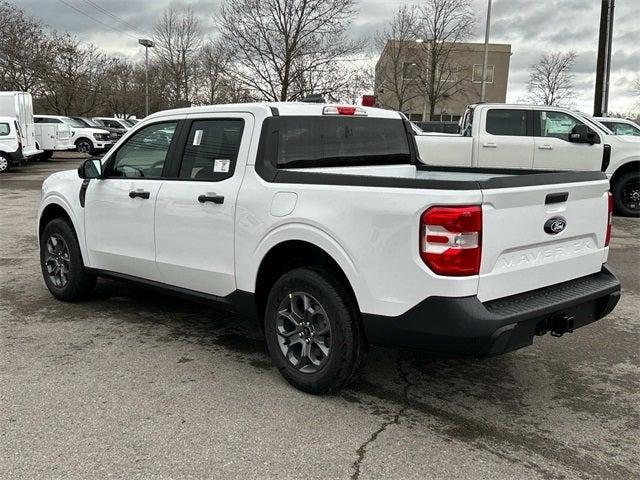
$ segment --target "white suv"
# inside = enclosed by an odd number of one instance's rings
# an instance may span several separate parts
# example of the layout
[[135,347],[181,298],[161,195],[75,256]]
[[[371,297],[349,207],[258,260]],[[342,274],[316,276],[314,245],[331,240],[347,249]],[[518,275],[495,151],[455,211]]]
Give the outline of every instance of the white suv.
[[108,131],[96,128],[88,127],[76,120],[66,116],[48,115],[34,115],[35,123],[44,124],[50,124],[59,123],[67,125],[71,130],[71,140],[75,145],[78,152],[94,155],[108,150],[114,143]]

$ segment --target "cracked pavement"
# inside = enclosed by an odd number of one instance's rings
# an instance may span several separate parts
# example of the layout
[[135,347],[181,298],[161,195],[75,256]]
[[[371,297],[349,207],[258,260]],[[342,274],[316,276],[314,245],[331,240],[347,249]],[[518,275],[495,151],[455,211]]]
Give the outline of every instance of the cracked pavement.
[[533,346],[503,356],[482,360],[445,358],[374,347],[362,379],[337,396],[313,397],[290,388],[271,365],[262,339],[238,327],[236,317],[228,312],[109,281],[100,281],[93,297],[79,304],[55,302],[40,279],[34,222],[42,179],[52,172],[77,166],[79,159],[67,158],[16,168],[0,177],[0,378],[0,478],[292,478],[317,479],[442,478],[507,479],[640,478],[640,220],[615,218],[610,264],[623,283],[623,299],[608,318],[558,339],[547,336],[536,339]]

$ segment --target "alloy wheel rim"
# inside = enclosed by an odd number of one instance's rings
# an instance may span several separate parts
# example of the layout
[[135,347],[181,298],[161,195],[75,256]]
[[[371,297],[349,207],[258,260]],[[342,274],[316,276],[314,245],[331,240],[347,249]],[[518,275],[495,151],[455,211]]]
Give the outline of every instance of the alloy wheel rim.
[[637,209],[640,204],[640,181],[636,180],[630,180],[625,183],[623,190],[623,195],[625,206],[630,209]]
[[0,157],[0,173],[8,168],[8,161],[5,157],[1,156]]
[[45,267],[50,281],[56,288],[64,288],[67,284],[69,280],[70,260],[69,248],[65,240],[59,234],[52,234],[47,240],[45,244]]
[[293,292],[283,299],[278,309],[276,324],[276,330],[279,346],[284,357],[294,368],[303,373],[314,373],[323,368],[329,357],[331,350],[331,326],[325,310],[319,302],[312,296],[303,292]]
[[88,153],[90,149],[90,147],[88,143],[86,142],[79,142],[77,148],[81,153]]

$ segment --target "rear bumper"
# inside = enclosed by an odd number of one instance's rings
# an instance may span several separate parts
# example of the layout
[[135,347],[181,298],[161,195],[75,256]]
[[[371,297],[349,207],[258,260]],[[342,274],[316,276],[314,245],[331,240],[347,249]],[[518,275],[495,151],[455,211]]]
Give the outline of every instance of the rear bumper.
[[558,324],[565,324],[572,329],[579,328],[602,318],[612,311],[620,298],[620,282],[604,265],[601,272],[559,284],[483,303],[476,297],[429,297],[399,317],[385,317],[363,313],[363,323],[370,343],[413,348],[447,354],[471,356],[494,356],[533,344],[533,336],[545,333],[553,326],[558,334]]

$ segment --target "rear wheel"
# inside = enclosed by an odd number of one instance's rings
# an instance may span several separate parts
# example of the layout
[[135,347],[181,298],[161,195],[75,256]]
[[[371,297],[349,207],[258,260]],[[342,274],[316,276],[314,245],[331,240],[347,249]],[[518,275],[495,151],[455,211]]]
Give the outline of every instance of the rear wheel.
[[52,295],[62,301],[74,301],[85,297],[94,287],[96,283],[96,277],[87,272],[83,263],[80,249],[74,231],[67,221],[61,218],[55,218],[47,224],[40,239],[40,249],[41,269],[45,283]]
[[0,174],[8,170],[10,165],[10,162],[8,157],[1,153],[0,154]]
[[76,146],[76,150],[81,153],[89,154],[90,155],[94,155],[95,151],[92,142],[86,139],[82,138],[82,139],[77,140],[75,144]]
[[343,285],[326,269],[299,268],[286,273],[276,283],[269,294],[265,314],[265,333],[268,347],[272,360],[283,376],[291,385],[307,393],[320,394],[336,391],[351,381],[364,362],[367,346],[362,330],[357,309]]
[[621,175],[613,186],[613,194],[615,205],[616,213],[627,217],[640,216],[640,172],[635,171],[631,171]]

